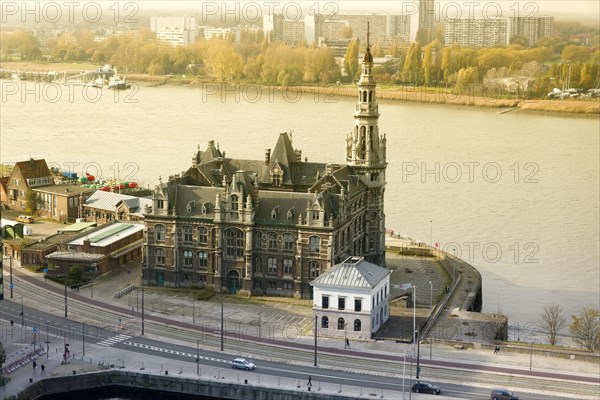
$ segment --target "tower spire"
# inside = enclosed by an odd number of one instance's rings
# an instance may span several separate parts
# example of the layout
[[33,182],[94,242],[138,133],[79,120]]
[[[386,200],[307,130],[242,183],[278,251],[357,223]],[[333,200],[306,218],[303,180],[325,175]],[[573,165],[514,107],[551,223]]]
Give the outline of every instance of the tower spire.
[[366,48],[369,49],[370,49],[370,24],[371,23],[367,22],[367,41]]

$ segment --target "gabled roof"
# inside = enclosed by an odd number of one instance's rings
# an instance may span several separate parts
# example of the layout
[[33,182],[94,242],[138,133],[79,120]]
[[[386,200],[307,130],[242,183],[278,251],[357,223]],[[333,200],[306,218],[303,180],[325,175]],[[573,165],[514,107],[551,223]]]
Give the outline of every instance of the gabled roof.
[[106,192],[98,190],[87,199],[84,206],[100,209],[112,212],[116,211],[118,205],[122,202],[129,208],[130,213],[135,214],[143,214],[146,205],[152,208],[152,200],[147,198],[143,198],[111,192]]
[[31,179],[36,178],[47,177],[52,175],[46,163],[45,159],[39,159],[37,160],[31,159],[27,161],[16,162],[13,173],[18,170],[21,174],[24,179]]
[[391,273],[388,269],[371,263],[366,261],[361,257],[350,257],[343,262],[332,267],[327,271],[311,282],[311,286],[320,287],[357,288],[372,289]]

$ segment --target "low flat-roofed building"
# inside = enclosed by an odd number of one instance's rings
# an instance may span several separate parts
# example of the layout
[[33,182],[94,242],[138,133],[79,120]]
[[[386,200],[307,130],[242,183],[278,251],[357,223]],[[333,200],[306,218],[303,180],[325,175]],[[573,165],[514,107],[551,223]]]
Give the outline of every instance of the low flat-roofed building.
[[142,259],[143,237],[144,224],[116,222],[75,237],[58,247],[57,251],[47,255],[49,273],[56,275],[62,275],[67,273],[70,267],[77,265],[83,267],[85,274],[97,276],[124,265],[131,263],[138,262]]
[[317,330],[320,336],[335,336],[347,338],[370,338],[389,318],[389,283],[391,271],[385,268],[366,261],[361,257],[353,256],[332,267],[310,283],[313,288],[313,316],[318,318]]

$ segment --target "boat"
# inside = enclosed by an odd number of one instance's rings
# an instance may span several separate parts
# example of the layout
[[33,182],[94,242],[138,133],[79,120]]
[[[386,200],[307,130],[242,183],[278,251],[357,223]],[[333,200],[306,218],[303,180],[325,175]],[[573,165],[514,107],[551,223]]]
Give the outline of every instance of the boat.
[[100,78],[97,78],[97,79],[90,81],[84,86],[89,87],[91,87],[100,89],[103,88],[105,82],[104,79]]
[[117,74],[116,68],[114,68],[114,74],[110,79],[108,85],[108,89],[115,90],[124,90],[128,89],[132,86],[124,80],[126,79],[121,79]]

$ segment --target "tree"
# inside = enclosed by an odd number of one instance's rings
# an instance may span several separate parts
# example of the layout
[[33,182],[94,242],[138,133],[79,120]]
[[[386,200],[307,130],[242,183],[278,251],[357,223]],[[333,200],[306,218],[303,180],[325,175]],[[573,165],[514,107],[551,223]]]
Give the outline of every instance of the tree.
[[509,41],[510,45],[519,45],[525,47],[529,47],[529,41],[526,36],[520,35],[514,35],[510,37]]
[[344,57],[344,66],[347,74],[352,81],[358,77],[359,67],[358,57],[359,51],[359,43],[358,39],[353,39],[350,43]]
[[82,267],[78,265],[74,265],[69,268],[67,275],[70,280],[75,282],[79,282],[83,281],[83,275],[84,271]]
[[574,337],[575,342],[585,349],[591,351],[593,351],[600,343],[600,309],[583,308],[582,312],[578,315],[572,315],[572,321],[569,328]]
[[542,314],[541,315],[542,321],[540,325],[543,330],[545,331],[550,345],[556,345],[558,332],[564,327],[566,326],[566,320],[564,316],[562,316],[562,308],[557,304],[553,303],[545,306]]
[[420,73],[422,65],[421,47],[418,42],[415,42],[410,45],[407,56],[405,60],[403,74],[404,76],[404,80],[409,82],[413,84],[419,84],[421,81],[420,77]]
[[349,26],[344,26],[342,29],[341,34],[342,38],[348,39],[352,38],[353,32],[351,27]]
[[26,196],[26,203],[25,212],[29,214],[34,215],[37,213],[38,209],[41,204],[41,200],[37,193],[30,189],[28,189]]

